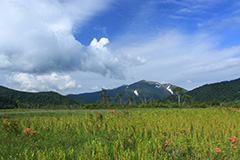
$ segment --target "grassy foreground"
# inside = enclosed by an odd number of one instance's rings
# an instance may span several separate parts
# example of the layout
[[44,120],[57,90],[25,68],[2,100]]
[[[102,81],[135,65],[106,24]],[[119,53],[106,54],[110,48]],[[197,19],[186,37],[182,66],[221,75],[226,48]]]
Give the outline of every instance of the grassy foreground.
[[49,110],[11,111],[0,111],[0,159],[37,159],[41,160],[48,159],[126,159],[126,160],[147,159],[238,159],[240,156],[240,146],[238,139],[240,136],[240,112],[233,109],[219,108],[217,109],[177,109],[165,110],[161,109],[145,110],[114,110],[110,111],[106,110],[92,110],[87,111],[77,110],[71,111],[67,110],[53,111]]

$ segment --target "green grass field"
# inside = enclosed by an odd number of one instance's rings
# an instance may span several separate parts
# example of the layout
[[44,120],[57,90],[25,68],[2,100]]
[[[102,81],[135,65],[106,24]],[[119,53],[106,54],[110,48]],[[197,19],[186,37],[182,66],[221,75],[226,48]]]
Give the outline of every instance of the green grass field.
[[240,114],[239,110],[216,108],[210,108],[206,109],[139,109],[117,110],[108,113],[109,110],[0,110],[0,159],[37,159],[41,160],[48,159],[107,159],[121,159],[132,160],[140,159],[144,160],[155,159],[239,159],[240,155],[240,146],[238,139],[240,136]]

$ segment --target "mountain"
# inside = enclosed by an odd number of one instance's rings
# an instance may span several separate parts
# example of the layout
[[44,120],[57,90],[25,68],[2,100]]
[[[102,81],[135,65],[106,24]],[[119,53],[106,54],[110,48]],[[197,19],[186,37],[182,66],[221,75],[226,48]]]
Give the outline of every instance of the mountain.
[[227,102],[236,100],[240,100],[240,78],[238,79],[237,79],[229,81],[225,81],[211,84],[207,84],[200,87],[194,89],[186,93],[189,95],[192,96],[195,101],[204,102],[214,100],[218,100],[222,102]]
[[63,96],[55,92],[37,92],[39,93],[24,92],[11,89],[1,86],[0,87],[0,103],[3,102],[7,102],[3,104],[7,105],[5,104],[15,104],[18,99],[21,103],[41,104],[49,104],[56,105],[68,103],[71,104],[75,103],[75,101],[65,96]]
[[[160,99],[165,97],[170,96],[173,94],[172,90],[175,86],[171,84],[167,83],[166,84],[162,84],[158,82],[149,81],[143,80],[140,81],[129,85],[123,85],[117,88],[107,90],[107,95],[111,95],[110,96],[113,101],[114,99],[118,93],[121,93],[122,95],[122,99],[126,101],[128,97],[129,96],[135,97],[134,98],[135,100],[139,100],[141,98],[145,100],[153,98],[154,99]],[[71,94],[67,96],[77,101],[81,101],[82,98],[88,99],[88,102],[94,103],[100,100],[100,95],[102,91],[100,91],[96,92],[79,94]]]

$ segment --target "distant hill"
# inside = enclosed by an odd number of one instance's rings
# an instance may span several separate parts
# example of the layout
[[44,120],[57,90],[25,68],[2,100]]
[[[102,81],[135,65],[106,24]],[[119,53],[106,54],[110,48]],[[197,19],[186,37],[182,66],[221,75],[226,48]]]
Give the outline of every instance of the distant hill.
[[200,87],[194,89],[186,93],[189,95],[192,96],[195,101],[204,102],[214,100],[218,100],[223,102],[227,102],[236,100],[240,100],[240,77],[239,79],[228,81],[218,82],[220,83],[207,84]]
[[[125,100],[130,96],[134,97],[135,100],[137,100],[141,98],[146,100],[151,98],[156,99],[160,99],[165,97],[170,96],[173,94],[172,90],[175,86],[171,84],[167,83],[166,84],[162,84],[158,82],[149,81],[143,80],[140,81],[129,85],[123,85],[117,88],[107,90],[107,94],[110,95],[111,99],[114,100],[114,99],[118,93],[121,93],[122,95],[123,100]],[[90,102],[94,103],[98,101],[96,100],[100,100],[100,95],[101,91],[97,91],[99,92],[86,93],[78,94],[71,94],[67,96],[77,101],[83,99],[83,98],[88,99],[89,104]]]
[[15,108],[17,105],[17,103],[5,97],[0,96],[0,109],[8,109]]
[[3,102],[7,102],[8,100],[8,103],[15,104],[17,100],[21,101],[22,103],[41,104],[50,104],[57,105],[67,103],[71,104],[75,103],[75,101],[65,96],[63,96],[55,92],[37,92],[39,93],[24,92],[11,89],[1,86],[0,87],[0,103]]

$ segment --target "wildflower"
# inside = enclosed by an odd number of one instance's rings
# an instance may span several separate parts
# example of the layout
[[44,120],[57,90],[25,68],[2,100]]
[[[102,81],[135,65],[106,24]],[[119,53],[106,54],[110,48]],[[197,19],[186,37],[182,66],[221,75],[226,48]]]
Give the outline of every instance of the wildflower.
[[33,133],[36,133],[36,131],[33,131]]
[[27,127],[27,131],[30,131],[32,129],[28,128]]
[[9,119],[5,119],[5,122],[9,121],[7,120]]
[[100,113],[100,111],[97,112]]
[[232,147],[236,149],[236,145],[235,145]]
[[129,115],[131,114],[130,112]]
[[190,131],[190,128],[188,128],[188,131]]
[[221,149],[219,148],[215,148],[215,151],[220,152],[221,152]]
[[237,143],[238,141],[237,142],[238,138],[234,136],[234,138],[229,138],[230,141]]
[[164,145],[167,146],[169,144],[170,140],[169,138],[168,140],[166,140]]
[[27,133],[29,131],[26,129],[24,129],[24,132]]

